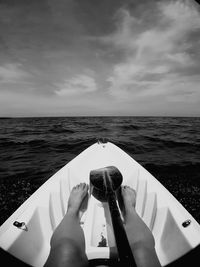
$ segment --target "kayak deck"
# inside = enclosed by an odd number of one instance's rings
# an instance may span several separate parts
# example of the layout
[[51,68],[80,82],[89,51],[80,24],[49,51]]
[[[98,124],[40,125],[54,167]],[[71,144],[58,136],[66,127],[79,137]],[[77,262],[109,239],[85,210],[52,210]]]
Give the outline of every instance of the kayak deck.
[[[23,261],[33,266],[43,266],[49,254],[50,246],[50,239],[53,232],[62,219],[66,212],[68,199],[71,189],[77,184],[81,182],[85,182],[89,184],[89,171],[108,166],[115,166],[119,169],[123,176],[123,180],[122,184],[130,186],[135,189],[137,193],[136,204],[136,211],[153,233],[155,240],[155,246],[157,254],[162,266],[167,264],[182,256],[200,243],[200,226],[195,220],[179,202],[149,173],[139,164],[119,148],[111,143],[104,144],[95,144],[87,149],[66,165],[54,175],[31,196],[0,228],[0,246],[7,251]],[[110,216],[107,203],[101,203],[92,196],[90,196],[87,210],[82,214],[81,223],[84,232],[86,244],[86,253],[89,259],[100,258],[109,258],[110,254],[110,247],[115,246],[115,240]],[[27,231],[19,228],[13,225],[14,221],[24,222],[27,227]],[[188,220],[191,222],[186,228],[182,224]]]

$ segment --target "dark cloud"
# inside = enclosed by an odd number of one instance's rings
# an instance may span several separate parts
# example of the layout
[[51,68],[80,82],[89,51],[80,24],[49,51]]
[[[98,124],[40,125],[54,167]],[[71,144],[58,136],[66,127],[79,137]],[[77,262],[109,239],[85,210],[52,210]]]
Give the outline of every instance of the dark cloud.
[[[196,93],[198,88],[198,82],[200,56],[199,49],[200,43],[198,11],[195,10],[188,0],[107,0],[0,0],[0,93],[4,92],[1,96],[9,102],[13,95],[13,101],[17,94],[24,94],[24,99],[28,96],[32,95],[37,103],[38,97],[46,97],[46,107],[55,102],[58,107],[61,103],[65,109],[65,96],[73,95],[71,106],[76,103],[82,106],[91,105],[82,94],[91,94],[95,102],[101,94],[100,110],[108,98],[112,105],[109,109],[115,109],[119,103],[124,102],[124,111],[129,102],[129,109],[134,101],[135,108],[139,99],[164,95],[173,101],[173,93],[183,91],[187,96],[187,87],[193,87]],[[81,90],[81,81],[85,83],[85,90]],[[185,99],[176,94],[176,101]],[[71,93],[75,87],[76,94]],[[188,93],[192,98],[196,95]]]
[[131,2],[132,1],[126,0],[100,0],[102,1],[96,0],[84,0],[86,1],[79,0],[75,0],[76,6],[76,11],[75,16],[77,20],[78,21],[82,24],[83,24],[88,34],[93,36],[97,36],[101,35],[108,34],[115,30],[115,19],[116,11],[123,6],[124,6]]

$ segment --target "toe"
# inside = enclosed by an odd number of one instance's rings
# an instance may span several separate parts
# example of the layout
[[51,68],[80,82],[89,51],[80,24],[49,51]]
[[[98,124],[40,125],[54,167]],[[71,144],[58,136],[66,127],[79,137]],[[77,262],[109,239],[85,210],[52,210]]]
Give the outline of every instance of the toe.
[[122,193],[124,193],[126,189],[126,186],[122,186]]
[[131,189],[134,194],[135,196],[136,194],[136,189],[135,191],[132,187]]
[[76,191],[77,185],[72,188],[73,192],[75,189]]
[[79,188],[79,184],[78,184],[75,186],[75,190],[77,190]]
[[81,183],[81,188],[84,190],[86,188],[86,184],[85,183]]
[[88,188],[88,186],[85,182],[84,184],[84,188],[87,192]]

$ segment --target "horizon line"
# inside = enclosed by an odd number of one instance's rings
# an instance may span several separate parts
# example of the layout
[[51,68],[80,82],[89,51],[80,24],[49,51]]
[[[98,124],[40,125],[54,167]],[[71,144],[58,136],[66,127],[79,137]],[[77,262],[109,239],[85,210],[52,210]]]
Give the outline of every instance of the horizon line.
[[26,118],[65,118],[82,117],[158,117],[175,118],[200,118],[200,115],[64,115],[50,115],[46,116],[42,115],[43,116],[38,115],[40,116],[0,116],[0,119],[9,119]]

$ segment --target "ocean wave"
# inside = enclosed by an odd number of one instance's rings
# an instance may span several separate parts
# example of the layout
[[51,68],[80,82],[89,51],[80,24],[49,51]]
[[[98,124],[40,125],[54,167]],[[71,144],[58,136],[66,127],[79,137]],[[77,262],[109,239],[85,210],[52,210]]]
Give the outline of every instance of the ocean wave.
[[29,158],[45,158],[43,165],[46,164],[49,166],[49,161],[57,158],[58,161],[68,159],[71,155],[75,156],[83,150],[94,143],[100,138],[103,137],[117,145],[130,155],[141,162],[145,163],[149,162],[170,163],[178,161],[180,163],[189,158],[191,163],[199,160],[200,141],[198,134],[200,127],[200,120],[195,119],[193,127],[184,127],[185,124],[191,124],[191,119],[151,118],[108,117],[90,118],[56,118],[13,119],[11,123],[5,120],[0,126],[0,153],[4,158],[7,165],[8,159],[16,158],[16,151],[23,156],[18,158],[18,164],[23,166],[23,159]]
[[18,136],[16,137],[24,135],[25,136],[31,135],[35,136],[39,134],[43,134],[43,131],[45,130],[41,129],[20,129],[18,130],[16,129],[12,131],[13,135]]
[[13,147],[13,148],[17,146],[30,146],[39,147],[44,146],[45,143],[46,145],[46,141],[42,139],[40,140],[41,139],[35,140],[12,140],[6,139],[8,140],[3,140],[3,143],[1,140],[0,144],[0,147],[4,147],[8,148],[9,147]]
[[79,139],[69,141],[71,140],[69,140],[63,141],[59,143],[55,143],[55,147],[54,145],[53,149],[59,152],[68,152],[73,153],[74,151],[78,153],[79,153],[86,148],[91,145],[96,141],[94,138],[90,138],[88,139]]
[[114,139],[109,140],[114,143],[114,144],[118,146],[127,153],[131,155],[137,154],[140,153],[144,153],[145,151],[145,146],[141,144],[136,143],[123,140],[123,141],[116,140]]
[[187,148],[191,147],[200,148],[200,146],[197,142],[185,141],[172,140],[168,140],[156,137],[147,136],[143,136],[146,137],[144,138],[151,142],[160,144],[161,145],[165,147],[165,148],[167,147],[171,148],[182,147],[189,147]]
[[152,169],[156,168],[157,169],[159,168],[165,170],[163,169],[167,170],[170,166],[171,171],[176,171],[177,173],[177,170],[182,169],[183,169],[183,168],[188,170],[189,172],[191,169],[195,170],[193,169],[199,170],[198,174],[199,176],[200,170],[200,162],[199,162],[192,164],[188,161],[184,161],[183,163],[182,161],[182,164],[173,163],[165,164],[160,164],[160,163],[158,164],[157,162],[153,163],[146,163],[142,165],[146,168]]
[[141,128],[139,126],[130,124],[131,125],[124,125],[120,126],[121,129],[126,130],[138,130]]
[[68,129],[61,126],[56,126],[52,127],[52,128],[48,130],[48,132],[52,133],[61,134],[65,134],[67,133],[72,134],[76,132],[72,129]]

